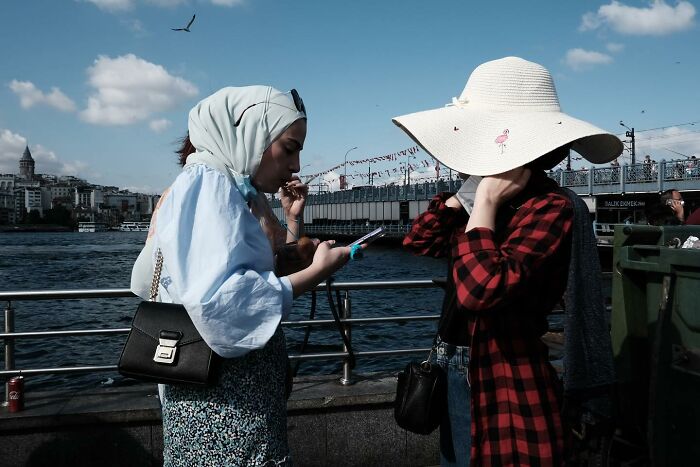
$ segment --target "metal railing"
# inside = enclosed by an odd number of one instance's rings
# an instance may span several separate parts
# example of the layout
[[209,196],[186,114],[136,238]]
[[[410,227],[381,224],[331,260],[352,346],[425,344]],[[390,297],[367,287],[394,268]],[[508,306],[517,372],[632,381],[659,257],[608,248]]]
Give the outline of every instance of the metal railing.
[[366,224],[326,225],[315,225],[309,224],[304,226],[307,233],[312,233],[315,235],[362,235],[370,232],[379,226],[383,227],[386,232],[387,236],[394,237],[403,237],[411,230],[412,224],[386,224],[375,222]]
[[[4,340],[5,368],[0,373],[0,377],[9,380],[12,376],[25,375],[79,373],[87,373],[117,370],[117,365],[104,365],[16,369],[15,364],[15,342],[21,339],[38,339],[101,335],[123,335],[129,332],[130,328],[90,329],[55,331],[15,332],[15,309],[12,302],[23,301],[81,299],[125,298],[136,297],[129,289],[94,289],[92,290],[56,290],[0,292],[0,301],[7,302],[4,315],[4,332],[0,334],[0,338]],[[405,289],[432,288],[439,287],[431,280],[407,280],[403,281],[344,282],[335,282],[330,285],[331,291],[344,291],[343,306],[339,311],[346,335],[351,338],[352,325],[435,320],[440,316],[433,315],[357,318],[352,318],[350,290]],[[348,349],[344,347],[342,352],[334,352],[293,354],[289,356],[290,360],[310,360],[343,359],[343,375],[340,381],[344,384],[351,384],[352,378]],[[424,353],[429,351],[428,347],[379,350],[354,351],[353,355],[361,357],[372,357]],[[286,327],[304,327],[309,326],[320,327],[336,325],[333,319],[283,321],[282,325]],[[316,291],[325,291],[327,286],[323,283],[316,286]],[[9,389],[6,382],[5,401],[8,401]]]
[[[0,338],[4,340],[5,360],[5,368],[0,373],[0,378],[8,379],[16,375],[60,374],[73,373],[90,373],[117,370],[117,365],[104,365],[19,369],[15,368],[15,341],[23,339],[38,339],[101,335],[123,335],[129,332],[131,328],[86,329],[58,331],[15,332],[15,309],[12,302],[23,301],[80,299],[125,298],[132,298],[136,296],[128,289],[87,289],[85,290],[63,290],[17,291],[0,292],[0,301],[7,302],[4,315],[4,332],[0,334]],[[440,316],[436,314],[409,316],[371,317],[353,318],[350,290],[426,289],[439,287],[434,280],[405,280],[400,281],[334,282],[330,285],[331,291],[344,291],[343,305],[339,311],[344,330],[351,343],[352,325],[367,325],[387,323],[404,323],[437,320]],[[343,359],[342,384],[352,384],[352,374],[348,350],[345,346],[342,352],[326,352],[295,354],[289,355],[290,360],[318,360]],[[400,348],[380,350],[353,351],[353,355],[360,357],[380,357],[422,353],[426,353],[431,349],[426,348]],[[289,328],[310,326],[317,327],[335,326],[334,319],[308,319],[306,320],[282,321],[282,325]],[[324,282],[316,287],[317,292],[326,291],[326,286]],[[604,271],[602,280],[609,280],[611,273]],[[8,399],[9,389],[6,383],[5,404]],[[550,329],[550,331],[562,331],[562,329]]]

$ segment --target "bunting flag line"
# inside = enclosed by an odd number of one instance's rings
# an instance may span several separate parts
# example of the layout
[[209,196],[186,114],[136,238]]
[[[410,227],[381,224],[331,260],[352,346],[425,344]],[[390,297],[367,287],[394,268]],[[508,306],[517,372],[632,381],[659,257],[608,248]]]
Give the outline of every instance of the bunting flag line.
[[[419,146],[414,146],[409,148],[408,148],[385,155],[372,157],[364,159],[347,161],[347,164],[351,166],[376,162],[389,161],[395,161],[402,157],[412,156],[421,150]],[[343,167],[346,164],[342,163],[318,173],[304,176],[306,178],[305,183],[308,183],[318,177]]]

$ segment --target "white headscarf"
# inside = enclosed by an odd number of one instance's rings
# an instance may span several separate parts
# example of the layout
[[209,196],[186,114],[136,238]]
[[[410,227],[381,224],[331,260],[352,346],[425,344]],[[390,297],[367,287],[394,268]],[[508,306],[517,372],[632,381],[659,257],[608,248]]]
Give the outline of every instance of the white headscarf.
[[250,182],[250,177],[254,175],[258,168],[264,151],[295,121],[306,117],[305,113],[297,110],[292,95],[267,86],[248,86],[246,87],[226,87],[199,102],[189,113],[188,127],[190,140],[196,151],[187,157],[187,165],[200,163],[216,169],[230,176],[246,200],[251,201],[256,197],[257,192]]
[[[285,241],[286,233],[275,217],[263,193],[257,193],[250,180],[257,170],[264,151],[296,120],[306,117],[305,113],[297,111],[291,93],[283,93],[269,86],[225,87],[199,102],[189,113],[188,127],[190,141],[197,151],[187,156],[186,166],[199,163],[208,166],[228,175],[251,207],[251,211],[259,220],[262,228],[269,240],[274,251]],[[144,299],[148,299],[153,269],[153,243],[150,235],[133,268],[131,282],[131,290]]]

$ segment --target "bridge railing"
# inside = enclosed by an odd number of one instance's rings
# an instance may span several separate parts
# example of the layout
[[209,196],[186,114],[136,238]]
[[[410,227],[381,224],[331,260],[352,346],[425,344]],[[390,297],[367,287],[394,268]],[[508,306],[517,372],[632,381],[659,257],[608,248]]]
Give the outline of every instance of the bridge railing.
[[[570,170],[557,169],[548,172],[548,176],[554,179],[562,186],[571,188],[579,194],[614,193],[623,193],[627,191],[662,191],[669,188],[690,189],[697,189],[697,185],[687,182],[696,182],[700,180],[700,162],[694,159],[689,159],[630,164],[630,165],[598,167]],[[400,185],[355,187],[351,189],[316,194],[310,193],[309,204],[333,204],[351,202],[424,200],[432,198],[435,194],[446,191],[453,192],[458,190],[462,183],[460,179],[455,179]],[[279,207],[279,200],[272,200],[273,207]]]

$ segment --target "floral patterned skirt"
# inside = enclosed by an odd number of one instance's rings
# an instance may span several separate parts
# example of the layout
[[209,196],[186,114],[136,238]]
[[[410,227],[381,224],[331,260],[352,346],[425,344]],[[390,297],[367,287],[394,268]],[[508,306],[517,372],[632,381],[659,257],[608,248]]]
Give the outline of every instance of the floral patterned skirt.
[[286,355],[285,339],[282,331],[279,327],[266,346],[238,358],[223,360],[220,369],[220,379],[215,386],[203,389],[166,385],[162,402],[164,445],[164,466],[290,466],[286,429],[286,404],[285,391]]

